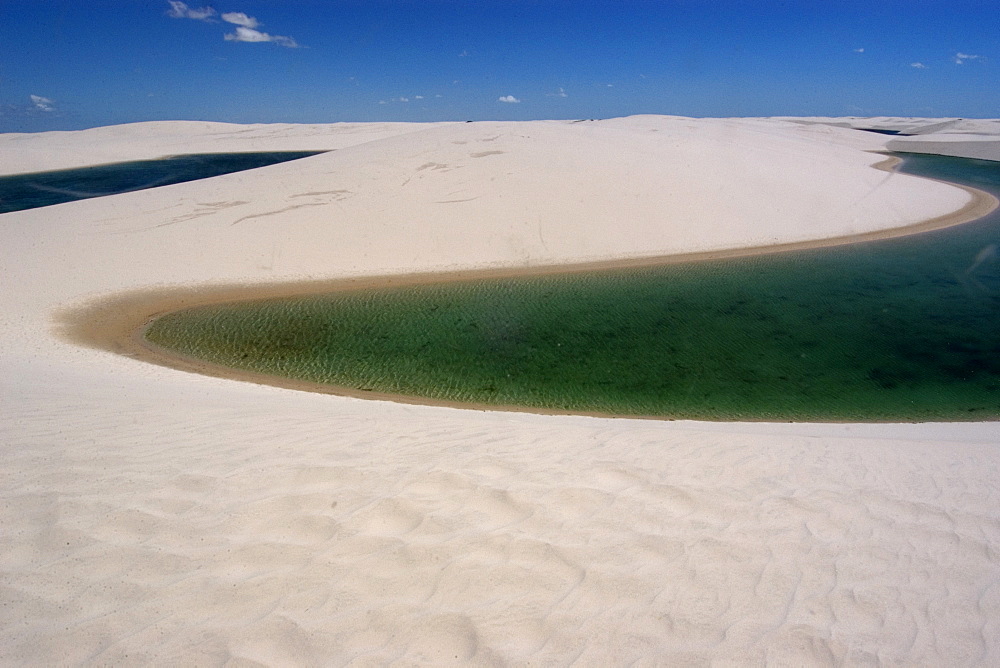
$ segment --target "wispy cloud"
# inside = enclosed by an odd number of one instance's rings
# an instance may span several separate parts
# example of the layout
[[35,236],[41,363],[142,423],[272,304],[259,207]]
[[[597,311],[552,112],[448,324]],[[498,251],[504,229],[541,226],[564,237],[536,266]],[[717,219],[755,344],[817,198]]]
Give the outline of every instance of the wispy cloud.
[[866,50],[862,47],[863,48],[855,48],[853,51],[856,53],[864,53],[865,51]]
[[910,64],[910,66],[917,69],[927,69],[927,66],[920,62],[914,62]]
[[982,56],[978,55],[967,54],[959,52],[955,54],[954,59],[955,64],[961,65],[965,63],[965,61],[972,60],[982,60]]
[[52,99],[32,94],[30,98],[35,109],[45,112],[51,112],[55,110],[54,103]]
[[521,100],[512,95],[508,95],[504,96],[498,97],[498,101],[504,103],[520,103]]
[[207,6],[197,9],[190,8],[185,3],[178,0],[167,0],[171,8],[166,15],[175,18],[184,18],[207,21],[211,20],[212,17],[216,15],[216,11],[212,7]]
[[560,87],[557,92],[553,93],[548,93],[547,96],[552,97],[557,97],[564,98],[569,97],[564,88]]
[[[274,43],[287,48],[296,48],[300,46],[292,36],[274,35],[258,30],[262,23],[257,19],[242,12],[227,12],[218,16],[225,22],[236,26],[234,32],[225,34],[223,38],[227,41],[254,43]],[[210,5],[195,10],[180,0],[167,0],[170,8],[166,15],[175,18],[186,18],[212,22],[216,22],[213,17],[219,14]]]
[[230,41],[254,43],[271,42],[289,48],[295,48],[299,47],[298,43],[291,37],[278,35],[273,35],[240,25],[241,26],[237,26],[234,33],[227,33],[224,37],[226,41]]
[[260,22],[256,18],[248,16],[248,15],[242,12],[230,12],[221,14],[222,20],[232,24],[242,26],[247,28],[254,29],[260,26]]

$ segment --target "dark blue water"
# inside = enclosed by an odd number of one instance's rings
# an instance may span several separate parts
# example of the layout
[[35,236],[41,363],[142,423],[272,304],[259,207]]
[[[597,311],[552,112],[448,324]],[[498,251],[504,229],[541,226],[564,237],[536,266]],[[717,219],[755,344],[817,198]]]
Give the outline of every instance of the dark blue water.
[[862,131],[894,136],[913,136],[902,132],[901,131],[895,130],[872,128],[855,128]]
[[0,213],[36,208],[83,199],[110,195],[191,181],[255,168],[315,155],[323,151],[282,152],[186,155],[156,160],[138,161],[65,170],[0,177]]

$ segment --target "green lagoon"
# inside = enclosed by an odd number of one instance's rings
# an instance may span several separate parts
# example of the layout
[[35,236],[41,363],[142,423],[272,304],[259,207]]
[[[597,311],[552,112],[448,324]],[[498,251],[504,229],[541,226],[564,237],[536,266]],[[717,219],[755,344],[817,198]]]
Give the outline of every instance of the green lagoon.
[[[196,308],[160,317],[147,331],[148,340],[160,346],[225,366],[355,389],[450,401],[556,411],[719,420],[818,421],[996,420],[1000,411],[1000,215],[996,211],[980,221],[920,235],[823,249],[635,269],[433,284]],[[912,154],[901,170],[1000,192],[1000,163]]]

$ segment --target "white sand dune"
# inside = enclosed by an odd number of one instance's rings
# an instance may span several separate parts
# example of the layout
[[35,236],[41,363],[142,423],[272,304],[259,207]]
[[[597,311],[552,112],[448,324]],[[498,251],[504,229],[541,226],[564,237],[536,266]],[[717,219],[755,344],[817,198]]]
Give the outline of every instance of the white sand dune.
[[953,213],[971,200],[964,190],[871,168],[889,137],[823,125],[784,121],[636,117],[598,122],[464,123],[425,125],[235,126],[219,124],[146,124],[73,133],[0,136],[0,174],[190,152],[330,148],[327,154],[223,177],[0,216],[0,481],[0,664],[200,665],[506,665],[747,665],[968,665],[1000,662],[1000,455],[997,423],[905,425],[727,424],[622,420],[473,411],[325,396],[189,374],[66,342],[59,330],[67,312],[103,297],[155,287],[267,282],[621,259],[822,239],[895,228]]
[[375,140],[444,124],[386,123],[343,123],[318,125],[298,124],[266,124],[244,125],[210,122],[173,121],[169,122],[146,122],[89,129],[84,131],[0,134],[0,175],[48,171],[196,153],[213,153],[334,150]]
[[821,124],[849,128],[862,128],[900,132],[901,136],[894,137],[884,145],[890,151],[933,154],[1000,161],[1000,119],[941,119],[881,117],[875,118],[846,117],[842,118],[811,118],[787,119],[794,122],[806,124]]

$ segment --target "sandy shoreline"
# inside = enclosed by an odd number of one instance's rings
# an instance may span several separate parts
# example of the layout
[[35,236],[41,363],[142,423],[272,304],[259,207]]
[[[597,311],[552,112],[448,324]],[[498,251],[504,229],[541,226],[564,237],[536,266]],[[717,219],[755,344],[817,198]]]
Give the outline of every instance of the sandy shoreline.
[[[338,292],[441,283],[562,274],[571,274],[655,266],[790,252],[908,236],[970,222],[989,214],[1000,205],[995,196],[977,189],[951,184],[970,194],[971,200],[959,210],[908,226],[847,236],[766,246],[665,256],[611,260],[579,264],[565,264],[524,268],[488,269],[430,274],[394,275],[312,282],[222,286],[203,286],[193,289],[176,289],[116,295],[59,315],[60,335],[73,343],[128,356],[138,360],[183,371],[294,390],[400,403],[469,409],[535,413],[545,415],[580,415],[609,418],[672,420],[661,416],[625,415],[585,411],[564,411],[511,405],[458,402],[371,391],[299,380],[232,368],[178,354],[148,341],[144,333],[156,318],[179,310],[237,302],[308,296]],[[872,167],[892,173],[902,161],[896,157],[890,157]]]
[[[210,286],[231,286],[233,299],[296,286],[362,285],[409,275],[501,271],[714,252],[876,233],[963,210],[971,196],[958,188],[870,168],[891,138],[809,120],[709,119],[646,116],[602,121],[416,125],[244,126],[167,122],[46,135],[0,136],[0,174],[200,151],[336,148],[325,155],[214,179],[3,215],[0,227],[0,497],[0,663],[15,665],[707,665],[982,665],[1000,662],[1000,423],[894,424],[806,424],[674,422],[466,410],[302,392],[179,371],[98,347],[128,340],[153,311],[221,297]],[[958,123],[879,118],[886,127],[963,129]],[[84,311],[95,331],[79,331]]]

